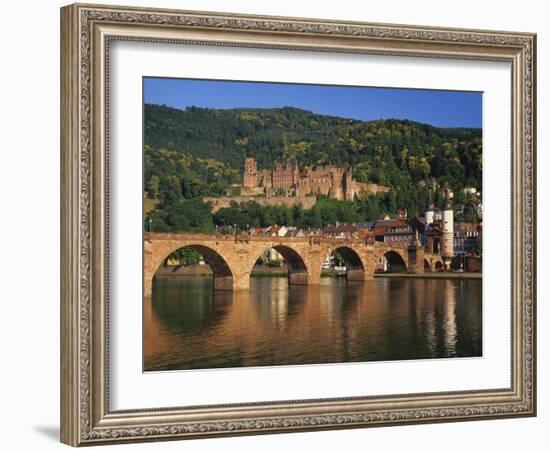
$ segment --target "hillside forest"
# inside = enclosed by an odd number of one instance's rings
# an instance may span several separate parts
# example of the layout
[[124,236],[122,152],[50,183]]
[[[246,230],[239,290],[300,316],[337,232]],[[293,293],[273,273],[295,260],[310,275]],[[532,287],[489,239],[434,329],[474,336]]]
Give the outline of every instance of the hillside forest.
[[[254,226],[291,225],[306,228],[315,228],[335,223],[357,223],[394,215],[398,209],[407,209],[409,217],[421,215],[431,199],[438,206],[443,204],[443,187],[454,191],[454,204],[461,207],[455,216],[458,221],[476,222],[475,206],[479,198],[462,191],[467,187],[482,191],[482,131],[476,128],[440,128],[406,120],[385,120],[365,121],[322,115],[291,107],[272,109],[211,109],[192,107],[182,110],[160,105],[145,104],[144,109],[144,165],[145,229],[156,231],[210,231],[217,227],[224,229],[236,225],[241,229]],[[391,192],[352,201],[339,201],[321,197],[312,209],[306,210],[301,207],[261,206],[254,202],[228,207],[213,213],[210,205],[202,202],[202,197],[238,195],[245,157],[255,157],[259,168],[272,168],[276,161],[293,161],[301,167],[327,165],[352,166],[354,180],[390,186]]]

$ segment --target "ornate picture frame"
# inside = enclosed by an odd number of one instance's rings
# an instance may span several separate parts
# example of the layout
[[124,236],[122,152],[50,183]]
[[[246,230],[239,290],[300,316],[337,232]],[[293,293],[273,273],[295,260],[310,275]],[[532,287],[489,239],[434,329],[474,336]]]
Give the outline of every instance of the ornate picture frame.
[[[61,442],[74,446],[158,440],[320,430],[375,426],[534,416],[536,412],[536,174],[535,170],[536,130],[536,35],[527,33],[423,27],[234,14],[74,4],[61,9],[61,425]],[[281,401],[204,406],[130,410],[117,411],[110,408],[109,371],[109,195],[109,110],[109,46],[116,41],[171,43],[199,43],[204,45],[312,51],[479,61],[503,61],[511,64],[512,193],[511,254],[511,384],[508,388],[380,396]]]

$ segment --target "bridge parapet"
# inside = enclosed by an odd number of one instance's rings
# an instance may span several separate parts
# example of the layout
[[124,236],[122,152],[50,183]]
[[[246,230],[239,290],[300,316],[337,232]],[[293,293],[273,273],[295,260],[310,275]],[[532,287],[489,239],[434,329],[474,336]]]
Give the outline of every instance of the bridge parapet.
[[235,239],[235,234],[209,233],[188,233],[166,232],[168,233],[160,232],[144,232],[144,240],[150,241],[155,240],[179,240],[192,241],[209,240],[207,241],[223,240],[230,241]]
[[213,233],[179,233],[173,232],[169,233],[151,232],[144,232],[144,241],[163,240],[169,240],[173,241],[177,240],[194,241],[238,241],[247,242],[251,241],[264,242],[294,242],[299,243],[308,242],[312,244],[329,243],[331,244],[342,243],[363,244],[368,246],[381,245],[388,245],[386,244],[358,238],[352,239],[346,239],[335,237],[320,236],[320,235],[298,237],[296,236],[277,236],[253,235],[246,233],[231,234]]

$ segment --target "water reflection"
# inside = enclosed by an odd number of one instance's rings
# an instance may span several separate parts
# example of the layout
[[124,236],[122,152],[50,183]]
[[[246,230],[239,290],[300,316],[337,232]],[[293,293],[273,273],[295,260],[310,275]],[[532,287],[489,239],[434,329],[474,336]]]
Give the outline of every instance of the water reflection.
[[285,278],[252,278],[250,291],[236,292],[212,291],[210,278],[183,277],[178,279],[164,279],[155,281],[153,297],[144,301],[144,357],[146,370],[159,370],[368,361],[469,356],[481,356],[481,280],[417,279],[379,279],[363,282],[348,282],[344,279],[324,278],[319,286],[288,286]]

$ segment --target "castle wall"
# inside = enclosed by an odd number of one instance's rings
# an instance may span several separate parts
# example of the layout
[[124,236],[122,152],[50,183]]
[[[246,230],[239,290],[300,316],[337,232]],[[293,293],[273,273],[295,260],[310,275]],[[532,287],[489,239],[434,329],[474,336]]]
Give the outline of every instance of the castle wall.
[[260,186],[244,186],[244,184],[241,188],[241,196],[251,197],[252,196],[263,195],[265,192],[264,188]]
[[315,204],[317,200],[315,196],[299,197],[256,197],[252,198],[249,196],[237,196],[235,197],[203,197],[203,203],[212,203],[212,211],[215,213],[221,209],[230,207],[232,202],[239,204],[242,204],[248,202],[255,202],[263,206],[275,206],[279,205],[283,206],[292,207],[295,205],[301,204],[304,209],[311,209]]
[[297,181],[298,169],[293,164],[289,163],[285,165],[277,162],[272,172],[272,187],[275,189],[282,189],[289,190],[295,187]]

